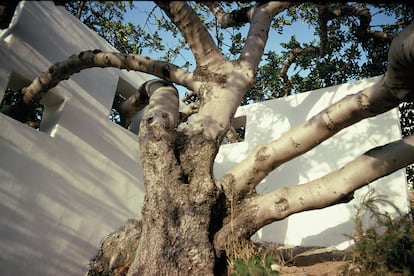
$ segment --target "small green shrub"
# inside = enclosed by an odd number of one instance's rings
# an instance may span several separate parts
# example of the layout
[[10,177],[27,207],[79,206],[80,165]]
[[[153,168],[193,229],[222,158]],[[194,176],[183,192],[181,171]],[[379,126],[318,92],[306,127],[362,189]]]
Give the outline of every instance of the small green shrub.
[[275,259],[269,256],[264,259],[264,261],[257,256],[251,256],[247,262],[243,259],[236,259],[234,262],[234,268],[233,266],[234,272],[230,275],[235,276],[260,276],[275,275],[279,275],[278,271],[273,271],[271,267],[272,265],[277,263]]
[[[367,197],[361,205],[361,209],[357,210],[357,215],[355,219],[356,227],[354,236],[352,237],[355,243],[353,249],[354,263],[360,270],[362,275],[414,275],[414,226],[413,221],[410,215],[400,215],[396,219],[386,213],[381,213],[378,207],[376,207],[375,203],[385,204],[385,200],[374,196],[369,192]],[[364,232],[362,229],[362,215],[369,212],[375,220],[374,226],[367,228]]]

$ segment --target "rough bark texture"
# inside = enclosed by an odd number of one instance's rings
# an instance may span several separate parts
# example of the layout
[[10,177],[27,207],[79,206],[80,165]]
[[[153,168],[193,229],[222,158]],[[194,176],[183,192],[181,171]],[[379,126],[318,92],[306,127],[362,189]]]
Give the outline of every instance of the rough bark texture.
[[142,211],[142,233],[138,246],[136,259],[130,269],[129,275],[158,275],[162,274],[181,275],[189,275],[196,274],[209,275],[213,274],[216,259],[212,244],[212,237],[210,231],[213,226],[212,216],[219,194],[211,174],[211,169],[217,149],[217,145],[199,136],[186,137],[178,134],[176,128],[178,121],[178,98],[177,91],[173,93],[174,88],[168,86],[155,89],[150,98],[148,110],[141,124],[139,135],[144,173],[144,180],[147,192]]
[[53,64],[48,70],[44,72],[38,77],[28,86],[22,89],[23,101],[26,105],[33,102],[37,102],[51,89],[57,85],[63,80],[67,79],[73,74],[78,73],[82,70],[95,67],[107,68],[112,67],[122,69],[140,71],[152,74],[168,81],[186,84],[185,79],[189,73],[186,71],[176,66],[166,62],[158,61],[149,58],[134,54],[125,54],[113,52],[103,52],[98,49],[81,52],[77,55],[70,56],[67,60]]
[[135,257],[137,244],[141,236],[141,232],[142,224],[140,220],[134,219],[129,219],[123,227],[105,237],[101,245],[100,251],[94,260],[91,261],[88,275],[104,275],[110,271],[116,276],[123,275],[128,271],[132,261]]
[[256,196],[247,201],[236,210],[231,224],[225,225],[216,236],[215,245],[216,248],[223,248],[227,242],[230,236],[235,235],[239,238],[248,238],[258,230],[264,226],[272,222],[281,220],[292,214],[308,210],[318,209],[330,206],[340,202],[355,190],[414,162],[414,136],[410,136],[400,140],[375,148],[347,164],[339,170],[326,175],[320,178],[304,184],[286,188],[279,189],[264,195]]

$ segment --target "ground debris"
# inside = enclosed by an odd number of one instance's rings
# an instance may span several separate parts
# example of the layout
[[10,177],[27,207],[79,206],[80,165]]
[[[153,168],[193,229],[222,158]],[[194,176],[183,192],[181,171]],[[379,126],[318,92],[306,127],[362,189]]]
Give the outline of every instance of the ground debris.
[[95,259],[90,262],[90,269],[87,275],[89,276],[102,275],[112,275],[116,276],[125,275],[129,268],[135,256],[137,243],[141,235],[142,224],[141,220],[130,218],[123,227],[105,237],[101,244],[101,248],[99,253]]

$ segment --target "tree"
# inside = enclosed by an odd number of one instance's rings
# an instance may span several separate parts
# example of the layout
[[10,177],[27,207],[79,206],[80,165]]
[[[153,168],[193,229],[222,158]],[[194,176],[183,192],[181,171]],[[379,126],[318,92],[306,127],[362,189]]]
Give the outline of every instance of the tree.
[[[258,70],[272,22],[276,16],[286,11],[293,13],[302,5],[290,2],[260,2],[256,4],[245,4],[230,13],[223,8],[235,7],[212,2],[199,4],[212,12],[222,28],[250,23],[247,38],[237,41],[239,55],[234,60],[223,54],[201,19],[187,2],[159,2],[157,4],[181,33],[195,58],[195,69],[191,72],[168,61],[161,61],[130,53],[111,53],[98,50],[82,52],[52,66],[22,90],[22,105],[36,103],[47,91],[75,73],[90,67],[113,67],[149,73],[159,78],[145,83],[125,104],[126,110],[139,109],[147,105],[147,111],[140,125],[139,138],[146,193],[143,207],[140,233],[135,260],[129,269],[128,275],[181,274],[187,275],[198,274],[204,275],[221,274],[225,269],[226,246],[232,236],[240,240],[248,240],[257,230],[270,223],[302,211],[330,206],[342,202],[358,188],[414,162],[414,139],[412,135],[398,141],[372,149],[349,163],[339,170],[305,184],[260,195],[255,192],[255,187],[279,165],[312,149],[341,130],[363,119],[378,115],[413,99],[414,47],[414,24],[407,25],[398,36],[394,34],[388,52],[387,69],[382,79],[376,84],[337,102],[302,124],[288,131],[278,139],[256,147],[245,159],[219,179],[214,177],[213,164],[220,145],[230,129],[233,116],[249,89],[254,87]],[[330,35],[338,35],[339,27],[334,20],[357,14],[358,22],[354,21],[354,35],[359,43],[369,43],[377,39],[391,41],[387,33],[370,30],[365,8],[359,4],[321,4],[310,6],[306,3],[303,10],[317,7],[320,43],[304,48],[292,39],[286,47],[293,51],[285,56],[287,68],[301,54],[305,54],[297,63],[307,64],[306,55],[320,56],[320,63],[314,64],[316,72],[335,68],[332,81],[341,81],[339,68],[334,66],[339,58],[323,59],[335,49],[337,41]],[[179,84],[192,91],[192,102],[180,111],[178,91],[173,84]],[[306,80],[297,77],[294,82],[285,77],[287,70],[283,65],[278,72],[285,84],[306,84]],[[316,73],[309,79],[318,79]],[[327,74],[324,81],[329,86]],[[282,93],[289,93],[289,89],[284,89]],[[371,53],[378,51],[372,46]]]
[[71,13],[106,40],[118,50],[124,53],[128,53],[141,54],[141,50],[146,47],[151,47],[155,50],[163,50],[164,48],[161,42],[161,38],[156,34],[148,34],[141,26],[130,23],[125,23],[124,16],[127,9],[134,9],[135,5],[134,1],[76,1],[56,0],[54,4],[62,5]]

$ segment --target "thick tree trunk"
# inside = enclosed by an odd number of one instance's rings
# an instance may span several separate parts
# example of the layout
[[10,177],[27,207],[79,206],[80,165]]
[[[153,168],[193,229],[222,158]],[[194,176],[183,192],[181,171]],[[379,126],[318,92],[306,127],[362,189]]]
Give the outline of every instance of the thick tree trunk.
[[147,113],[141,124],[139,135],[144,176],[144,180],[146,187],[146,196],[142,210],[142,232],[134,262],[127,275],[214,275],[216,257],[212,244],[214,236],[220,225],[214,224],[222,219],[214,220],[220,193],[217,189],[212,176],[212,166],[217,150],[217,144],[204,139],[202,135],[189,136],[176,132],[178,113],[178,99],[176,91],[171,86],[165,87],[154,87],[155,92],[151,95]]
[[[142,213],[143,217],[143,227],[135,261],[129,270],[129,275],[213,275],[215,258],[209,231],[211,222],[210,217],[211,211],[214,205],[215,195],[206,202],[197,202],[197,197],[191,196],[194,192],[190,187],[179,180],[168,181],[169,174],[165,174],[163,183],[158,179],[154,179],[155,184],[159,185],[150,198],[146,198]],[[153,165],[159,166],[165,164],[167,160],[161,160]],[[163,170],[169,170],[167,164]],[[196,182],[190,185],[197,185]],[[201,186],[207,183],[200,183]]]

